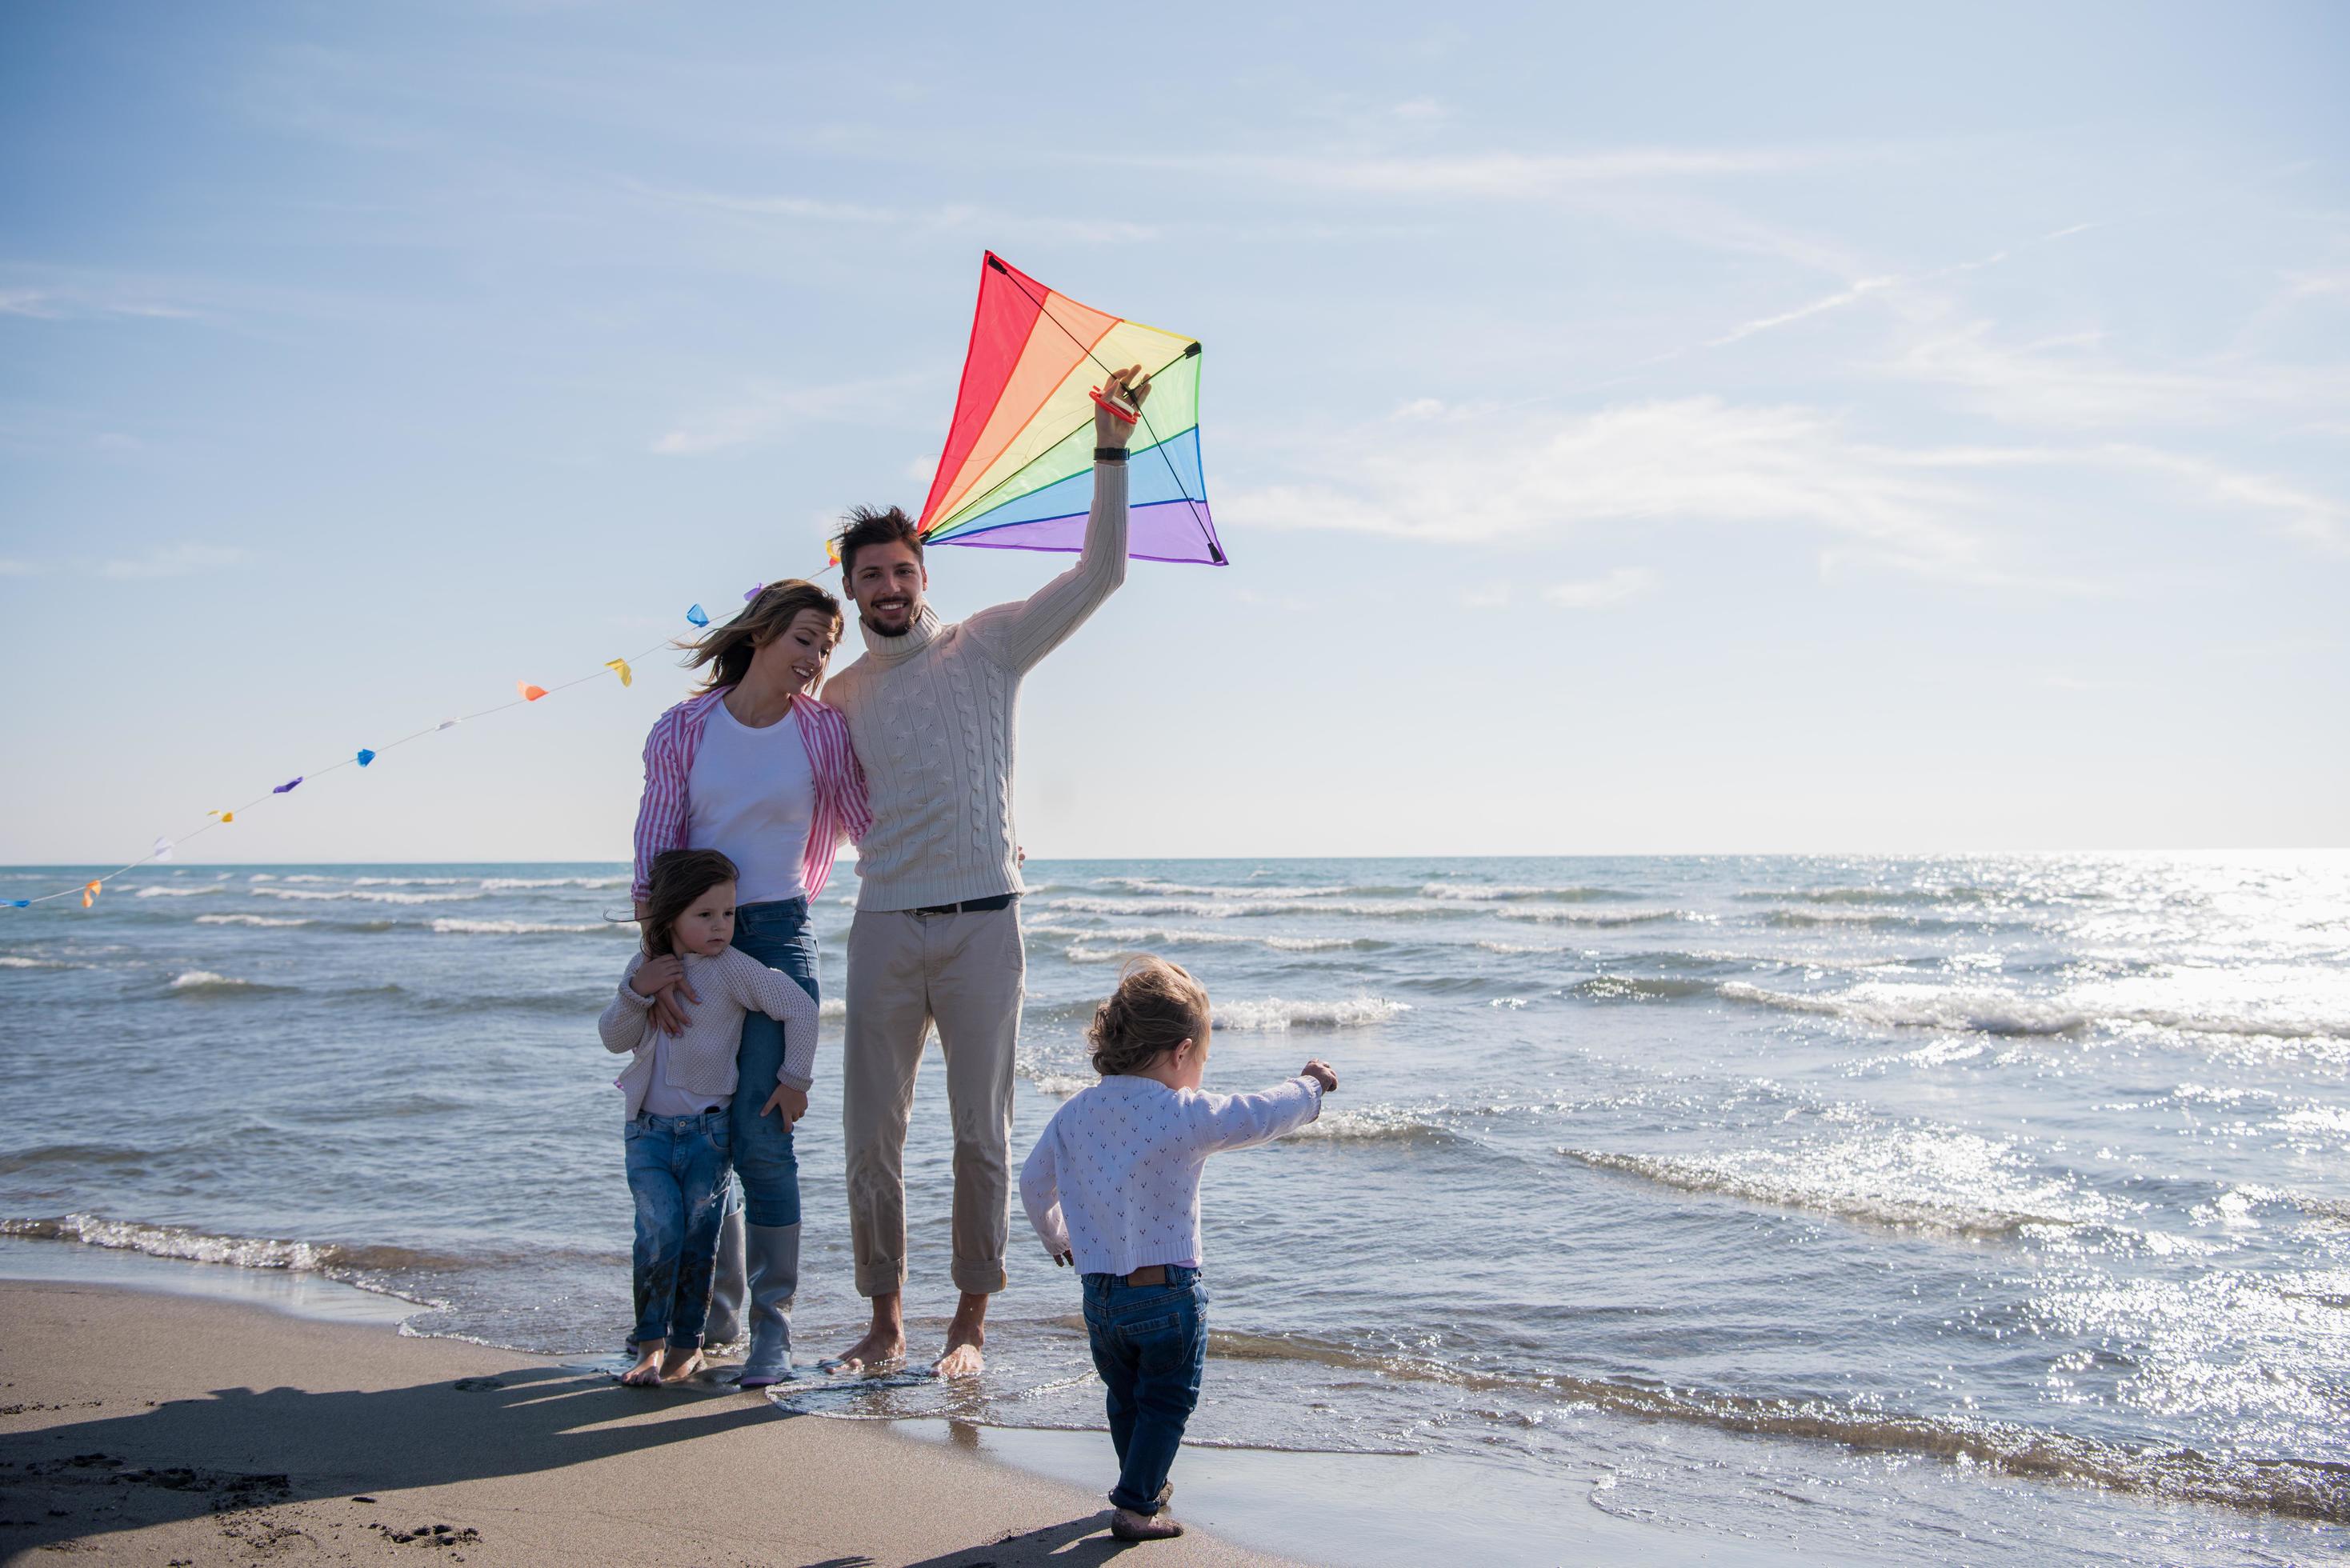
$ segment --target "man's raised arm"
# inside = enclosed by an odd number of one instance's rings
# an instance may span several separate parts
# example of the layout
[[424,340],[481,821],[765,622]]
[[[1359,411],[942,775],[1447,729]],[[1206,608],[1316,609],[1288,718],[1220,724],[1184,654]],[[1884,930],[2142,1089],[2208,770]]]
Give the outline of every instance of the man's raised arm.
[[[971,618],[964,624],[1015,671],[1024,673],[1073,633],[1125,579],[1128,557],[1128,478],[1125,453],[1133,427],[1104,407],[1096,415],[1097,459],[1094,467],[1094,494],[1081,552],[1076,564],[1022,603],[994,607]],[[1139,408],[1149,391],[1149,380],[1138,367],[1110,374],[1104,392]],[[1097,455],[1107,449],[1118,452],[1115,460]]]

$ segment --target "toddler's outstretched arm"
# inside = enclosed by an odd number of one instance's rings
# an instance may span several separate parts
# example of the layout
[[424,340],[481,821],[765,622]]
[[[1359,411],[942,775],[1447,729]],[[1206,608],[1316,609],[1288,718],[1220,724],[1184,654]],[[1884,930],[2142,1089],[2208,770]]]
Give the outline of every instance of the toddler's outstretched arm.
[[1326,1064],[1314,1060],[1295,1078],[1266,1091],[1226,1096],[1203,1095],[1191,1097],[1191,1135],[1194,1151],[1201,1155],[1242,1149],[1270,1142],[1317,1118],[1323,1095],[1336,1087],[1336,1075]]
[[1054,1137],[1049,1127],[1024,1164],[1020,1183],[1022,1199],[1027,1217],[1056,1264],[1066,1264],[1072,1257],[1072,1245],[1057,1193],[1057,1173]]

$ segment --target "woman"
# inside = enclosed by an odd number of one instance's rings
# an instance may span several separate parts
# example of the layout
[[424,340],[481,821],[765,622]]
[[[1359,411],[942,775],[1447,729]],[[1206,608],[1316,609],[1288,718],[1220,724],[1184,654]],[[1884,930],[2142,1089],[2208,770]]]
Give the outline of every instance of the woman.
[[[861,838],[870,825],[865,784],[841,714],[814,699],[843,627],[837,600],[809,582],[793,580],[765,586],[733,619],[703,634],[686,663],[706,670],[703,691],[660,716],[645,743],[645,790],[635,831],[634,899],[642,919],[653,857],[677,848],[718,849],[740,867],[733,947],[787,974],[816,998],[816,944],[809,915],[843,838]],[[797,1282],[800,1212],[793,1125],[806,1109],[806,1091],[780,1082],[785,1031],[774,1019],[754,1012],[743,1021],[731,1119],[732,1147],[747,1222],[739,1249],[733,1243],[733,1218],[720,1254],[711,1323],[733,1336],[723,1306],[743,1300],[741,1272],[746,1262],[752,1334],[740,1384],[761,1387],[790,1376],[789,1312]],[[681,1029],[696,997],[680,986],[655,999],[655,1023],[669,1031]]]

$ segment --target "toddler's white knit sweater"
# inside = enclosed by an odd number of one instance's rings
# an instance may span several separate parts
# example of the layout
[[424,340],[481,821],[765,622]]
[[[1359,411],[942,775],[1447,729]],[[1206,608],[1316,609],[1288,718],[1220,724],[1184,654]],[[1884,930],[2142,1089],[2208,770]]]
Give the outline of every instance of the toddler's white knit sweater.
[[[629,982],[647,959],[640,950],[628,966],[617,992],[598,1020],[599,1035],[608,1051],[634,1053],[634,1059],[615,1082],[625,1096],[625,1116],[632,1120],[642,1108],[657,1055],[665,1064],[665,1082],[690,1094],[723,1098],[735,1091],[742,1023],[748,1011],[759,1011],[785,1023],[785,1045],[777,1082],[806,1091],[811,1086],[817,1033],[817,1005],[791,976],[761,963],[740,949],[730,947],[713,959],[692,953],[682,960],[687,983],[701,999],[687,1005],[691,1020],[681,1036],[670,1038],[667,1051],[657,1051],[657,1035],[648,1014],[651,1001],[637,992]],[[773,1090],[755,1085],[763,1100]]]
[[1227,1096],[1170,1087],[1151,1078],[1111,1075],[1075,1095],[1056,1111],[1022,1169],[1021,1190],[1026,1213],[1051,1256],[1071,1253],[1080,1273],[1125,1274],[1152,1264],[1198,1265],[1201,1257],[1199,1190],[1207,1156],[1269,1142],[1316,1118],[1323,1092],[1318,1080],[1300,1076],[1264,1092]]

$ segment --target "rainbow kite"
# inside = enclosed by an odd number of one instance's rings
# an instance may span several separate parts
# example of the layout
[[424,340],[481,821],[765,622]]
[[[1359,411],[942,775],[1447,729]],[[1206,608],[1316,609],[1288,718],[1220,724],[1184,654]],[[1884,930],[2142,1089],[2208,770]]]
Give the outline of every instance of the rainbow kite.
[[1129,557],[1222,566],[1226,563],[1205,499],[1197,424],[1201,345],[1192,339],[1107,315],[1046,288],[990,252],[984,258],[972,336],[948,440],[918,524],[926,543],[1062,552],[1080,550],[1091,499],[1096,390],[1114,369],[1139,364],[1154,378],[1129,459]]

